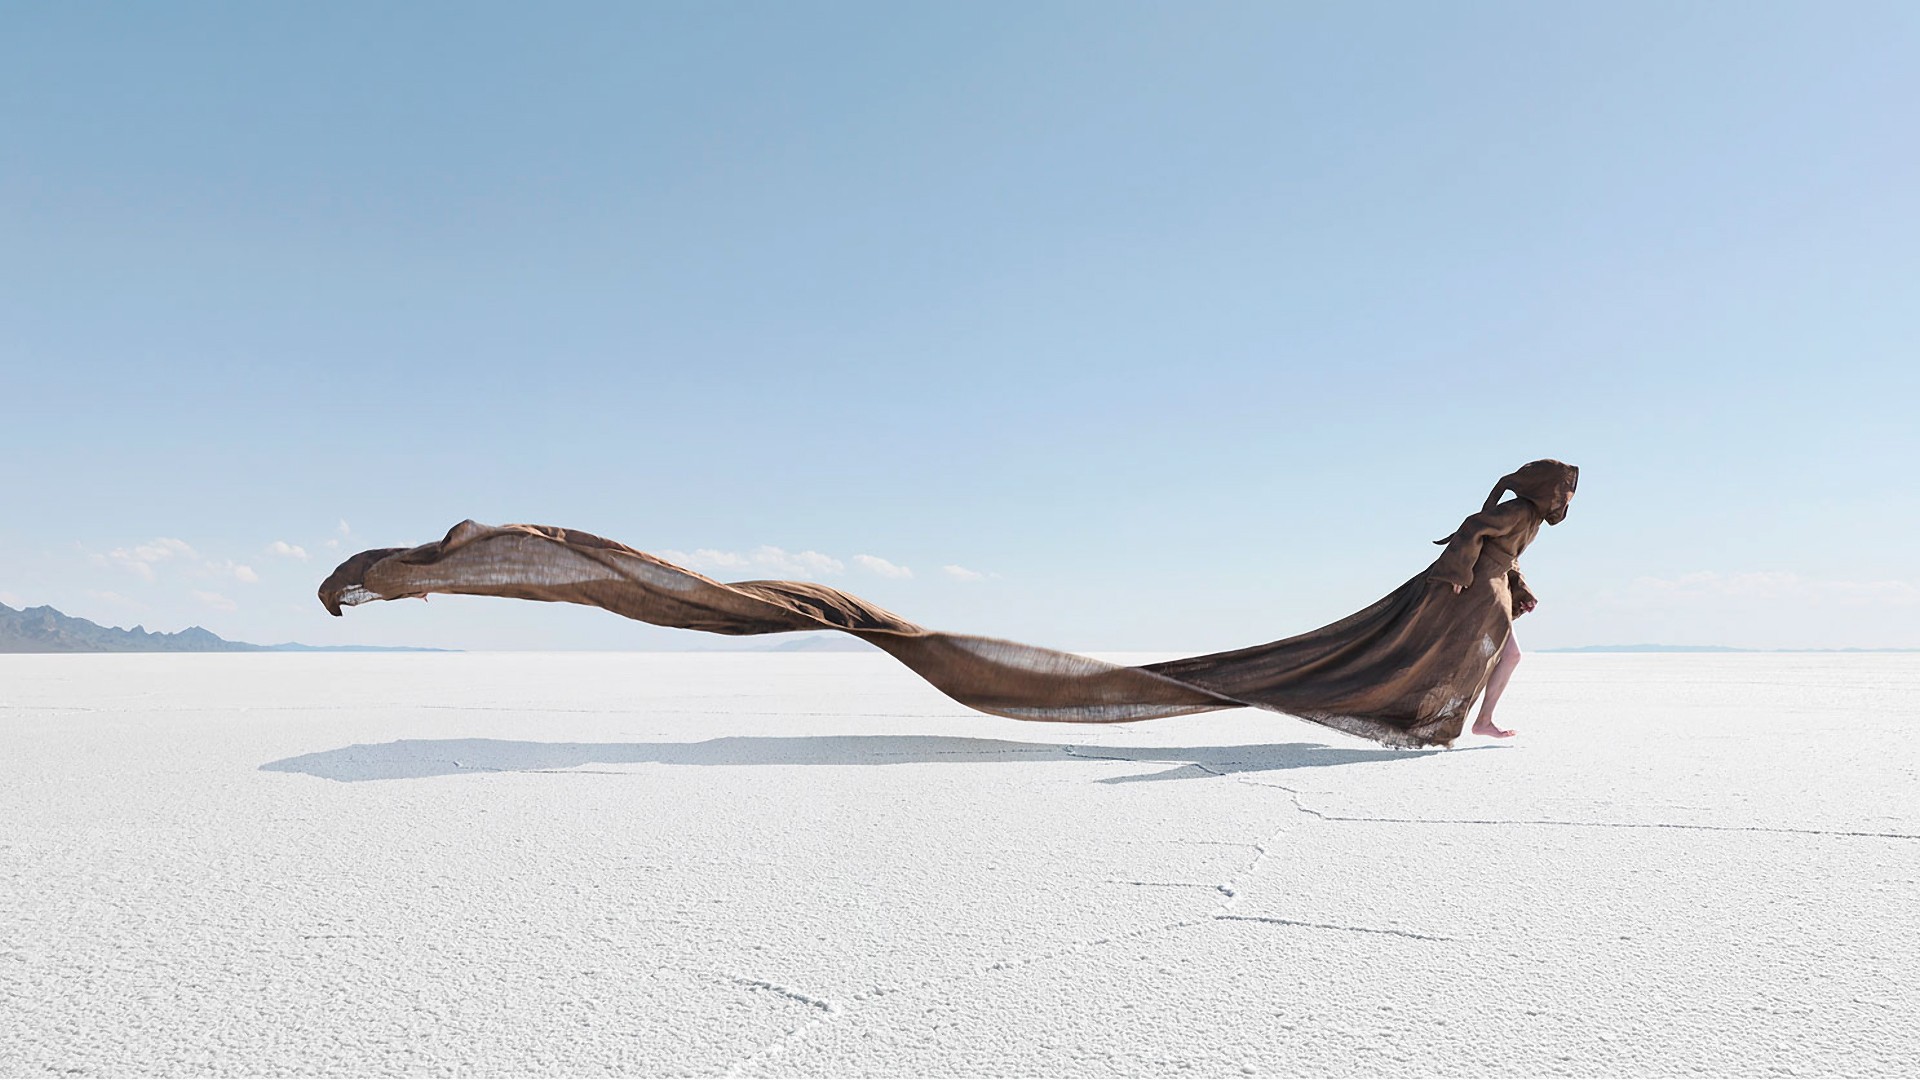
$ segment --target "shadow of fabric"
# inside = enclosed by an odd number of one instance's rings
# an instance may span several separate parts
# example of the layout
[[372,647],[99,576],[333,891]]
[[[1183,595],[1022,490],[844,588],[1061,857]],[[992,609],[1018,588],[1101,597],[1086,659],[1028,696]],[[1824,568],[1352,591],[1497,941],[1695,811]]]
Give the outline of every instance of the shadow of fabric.
[[1115,761],[1176,766],[1169,770],[1127,777],[1107,777],[1098,782],[1117,783],[1396,761],[1426,757],[1443,751],[1332,747],[1305,743],[1198,747],[1070,745],[927,735],[823,735],[782,737],[721,737],[698,742],[609,743],[555,743],[486,739],[404,740],[378,744],[360,744],[288,758],[259,766],[262,771],[300,773],[342,782],[412,779],[485,772],[565,771],[591,765],[663,764],[701,766],[946,764],[1030,762]]

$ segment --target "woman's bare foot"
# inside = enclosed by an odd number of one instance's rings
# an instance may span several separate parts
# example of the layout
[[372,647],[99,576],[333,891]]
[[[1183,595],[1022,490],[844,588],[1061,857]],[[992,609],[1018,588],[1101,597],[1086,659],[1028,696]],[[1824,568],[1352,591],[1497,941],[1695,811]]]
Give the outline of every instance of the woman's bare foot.
[[1498,728],[1492,721],[1495,708],[1522,656],[1515,638],[1510,632],[1491,671],[1477,718],[1471,729],[1474,734],[1496,738],[1508,738],[1514,736],[1515,731]]
[[1502,729],[1493,724],[1490,719],[1482,715],[1474,724],[1471,730],[1474,734],[1499,738],[1507,738],[1516,735],[1515,730]]

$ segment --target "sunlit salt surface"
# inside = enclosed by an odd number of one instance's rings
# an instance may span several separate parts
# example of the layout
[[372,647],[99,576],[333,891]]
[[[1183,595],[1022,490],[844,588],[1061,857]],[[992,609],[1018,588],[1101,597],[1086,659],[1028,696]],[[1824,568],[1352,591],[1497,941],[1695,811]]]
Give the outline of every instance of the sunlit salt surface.
[[1920,749],[1920,655],[1529,656],[1501,717],[1522,734],[1508,745],[1468,737],[1452,752],[1390,752],[1312,725],[1249,710],[1107,727],[1023,723],[967,712],[879,654],[0,656],[0,1074],[1056,1075],[1271,1074],[1901,1074],[1920,1059]]

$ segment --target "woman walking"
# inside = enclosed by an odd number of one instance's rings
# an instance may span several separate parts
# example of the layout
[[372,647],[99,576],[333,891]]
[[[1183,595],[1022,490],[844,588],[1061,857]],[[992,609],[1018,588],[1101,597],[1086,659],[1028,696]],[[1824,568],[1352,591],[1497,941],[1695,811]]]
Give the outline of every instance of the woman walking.
[[1316,631],[1248,649],[1150,666],[1152,670],[1208,689],[1392,744],[1447,744],[1459,735],[1475,698],[1486,694],[1474,733],[1502,738],[1513,734],[1494,725],[1494,710],[1520,656],[1512,622],[1538,604],[1516,564],[1543,524],[1563,521],[1578,482],[1578,468],[1555,460],[1538,460],[1500,478],[1480,510],[1466,518],[1451,535],[1437,542],[1446,548],[1426,570],[1368,608]]

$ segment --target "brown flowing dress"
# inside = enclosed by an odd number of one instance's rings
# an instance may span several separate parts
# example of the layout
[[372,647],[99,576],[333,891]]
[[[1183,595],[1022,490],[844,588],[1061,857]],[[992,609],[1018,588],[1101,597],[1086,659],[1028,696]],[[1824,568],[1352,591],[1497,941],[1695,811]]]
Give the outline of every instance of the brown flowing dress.
[[[439,541],[415,548],[367,550],[346,560],[321,585],[318,596],[332,615],[358,603],[448,593],[585,604],[658,625],[741,636],[832,628],[882,648],[950,697],[979,711],[1025,720],[1088,723],[1125,722],[1247,706],[1285,713],[1392,746],[1448,745],[1459,733],[1520,613],[1533,601],[1514,563],[1544,522],[1560,521],[1577,479],[1577,468],[1542,460],[1504,477],[1482,511],[1466,518],[1432,566],[1357,614],[1308,633],[1251,648],[1134,667],[1003,640],[927,630],[848,593],[821,584],[787,581],[720,582],[605,538],[553,526],[460,524]],[[1521,497],[1499,502],[1503,489]]]

